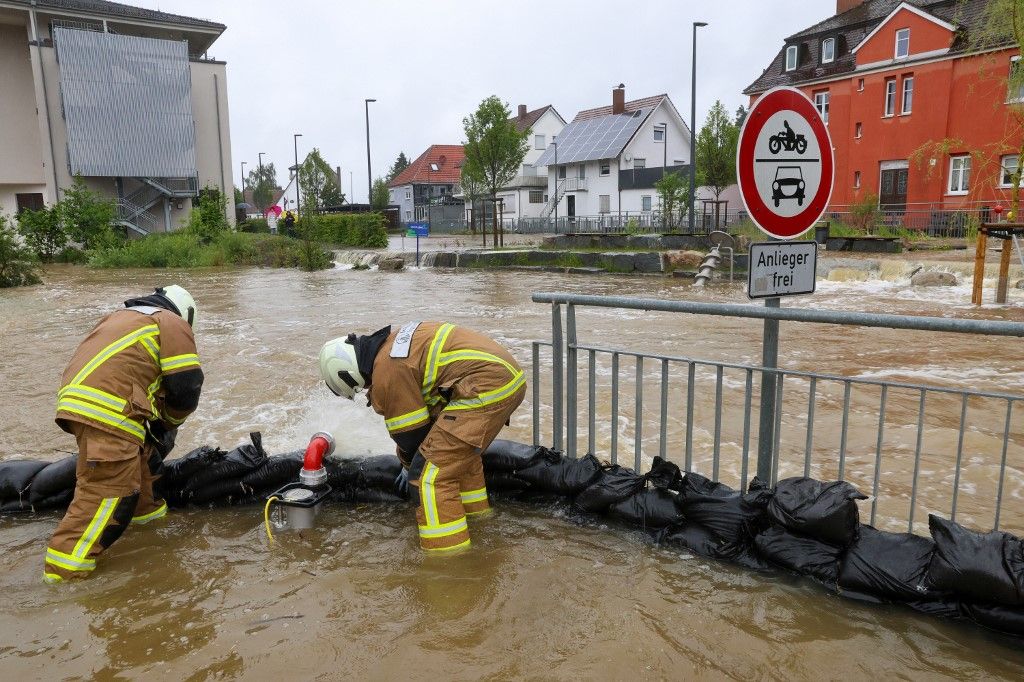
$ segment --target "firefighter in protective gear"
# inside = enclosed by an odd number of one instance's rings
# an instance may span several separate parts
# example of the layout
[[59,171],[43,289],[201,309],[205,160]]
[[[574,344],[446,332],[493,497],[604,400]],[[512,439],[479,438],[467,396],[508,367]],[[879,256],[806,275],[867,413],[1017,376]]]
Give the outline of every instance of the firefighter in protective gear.
[[334,394],[351,399],[364,388],[368,390],[368,404],[384,417],[417,502],[417,517],[421,547],[429,551],[448,551],[470,546],[467,517],[490,511],[481,456],[525,397],[525,373],[509,352],[490,338],[465,328],[441,322],[412,322],[394,330],[390,326],[367,336],[350,335],[327,342],[320,353],[320,374]]
[[104,317],[77,348],[65,371],[57,400],[56,424],[76,437],[79,448],[76,485],[72,503],[50,540],[44,562],[44,581],[52,583],[71,578],[88,576],[95,567],[97,557],[123,534],[129,524],[143,524],[167,515],[167,503],[155,497],[153,485],[162,472],[163,445],[174,436],[177,428],[197,407],[203,380],[192,329],[197,309],[191,294],[178,285],[157,289],[154,294],[125,301],[125,307]]

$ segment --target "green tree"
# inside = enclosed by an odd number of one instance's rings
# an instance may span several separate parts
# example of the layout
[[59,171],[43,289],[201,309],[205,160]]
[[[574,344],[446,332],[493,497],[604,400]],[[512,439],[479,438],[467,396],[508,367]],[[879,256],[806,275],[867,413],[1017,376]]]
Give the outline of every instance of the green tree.
[[248,172],[247,183],[252,192],[254,204],[261,212],[271,205],[275,192],[280,189],[277,180],[277,173],[273,163],[269,163]]
[[745,121],[748,114],[748,110],[741,104],[736,111],[734,124],[737,129],[741,129]]
[[688,183],[679,172],[672,172],[654,184],[660,198],[662,214],[662,222],[663,228],[675,227],[684,215],[689,202],[689,194]]
[[302,192],[302,205],[305,210],[321,211],[325,208],[340,205],[344,200],[344,195],[339,188],[335,172],[323,158],[318,148],[314,148],[307,156],[300,166],[300,185]]
[[[460,183],[465,200],[471,208],[471,231],[475,236],[477,221],[477,202],[485,196],[485,189],[480,181],[467,171],[465,164],[461,171]],[[486,227],[482,226],[483,233],[486,235]]]
[[208,187],[201,191],[198,199],[194,202],[185,230],[196,236],[201,244],[208,244],[213,242],[221,235],[229,231],[230,227],[226,217],[226,201],[218,188]]
[[372,184],[371,207],[376,211],[384,211],[390,203],[390,194],[387,181],[383,178],[376,178]]
[[234,195],[235,205],[239,204],[244,202],[244,195],[241,189],[234,185]]
[[736,158],[739,130],[734,123],[730,121],[727,111],[720,101],[716,101],[709,113],[708,117],[697,138],[695,153],[698,186],[709,187],[714,194],[717,201],[724,190],[736,183]]
[[56,254],[63,250],[69,244],[69,238],[61,220],[58,209],[54,206],[43,208],[39,210],[24,210],[18,216],[18,231],[24,240],[26,245],[44,262],[51,262]]
[[108,247],[122,240],[115,230],[114,225],[116,214],[116,207],[113,201],[104,198],[99,194],[88,189],[81,177],[76,176],[72,186],[64,191],[64,196],[56,207],[57,214],[70,240],[78,243],[86,250]]
[[392,165],[389,170],[386,178],[386,182],[389,183],[395,179],[399,174],[409,166],[409,162],[403,151],[400,153],[396,160]]
[[[462,172],[475,178],[485,189],[489,198],[494,199],[498,191],[507,185],[516,176],[527,153],[529,129],[520,132],[512,121],[510,108],[496,96],[490,96],[482,101],[475,113],[463,119],[463,123],[466,140],[464,147],[466,159]],[[493,223],[495,246],[498,242],[498,216],[495,210]]]
[[40,283],[36,267],[36,260],[31,250],[22,244],[20,239],[11,222],[6,216],[0,214],[0,288],[11,287]]

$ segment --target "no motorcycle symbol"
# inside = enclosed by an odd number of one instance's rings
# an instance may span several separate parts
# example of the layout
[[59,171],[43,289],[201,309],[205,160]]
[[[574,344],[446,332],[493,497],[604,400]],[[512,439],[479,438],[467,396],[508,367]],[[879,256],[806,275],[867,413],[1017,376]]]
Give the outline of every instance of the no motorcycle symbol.
[[800,91],[788,88],[780,88],[767,93],[754,104],[741,134],[737,163],[739,182],[744,201],[753,220],[767,234],[782,239],[790,239],[809,229],[823,214],[831,194],[833,170],[831,142],[825,125],[811,101]]

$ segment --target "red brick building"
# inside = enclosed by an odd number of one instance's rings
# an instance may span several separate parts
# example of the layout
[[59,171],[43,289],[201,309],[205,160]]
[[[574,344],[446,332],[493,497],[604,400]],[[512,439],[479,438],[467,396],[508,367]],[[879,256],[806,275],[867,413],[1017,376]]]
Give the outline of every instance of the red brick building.
[[1020,58],[1009,37],[990,37],[984,47],[980,46],[988,0],[837,0],[837,15],[789,37],[772,64],[744,91],[753,101],[772,87],[787,85],[799,88],[811,98],[827,121],[835,152],[835,182],[831,205],[836,212],[873,194],[890,214],[907,213],[907,226],[929,227],[917,220],[911,225],[910,214],[979,208],[1009,201],[1012,171],[1017,168],[1024,118],[1024,91],[1009,92],[1008,77]]

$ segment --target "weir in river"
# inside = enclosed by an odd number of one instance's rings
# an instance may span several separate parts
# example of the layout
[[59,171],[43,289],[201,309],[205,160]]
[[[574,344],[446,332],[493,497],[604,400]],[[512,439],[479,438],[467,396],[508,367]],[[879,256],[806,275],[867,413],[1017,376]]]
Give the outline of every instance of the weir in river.
[[[854,669],[874,675],[972,675],[1014,679],[1024,658],[998,636],[890,609],[830,600],[806,585],[762,578],[723,564],[651,547],[636,537],[578,526],[527,506],[511,505],[474,531],[474,551],[444,563],[421,556],[407,519],[379,508],[325,508],[316,532],[266,547],[257,510],[246,508],[172,514],[163,526],[125,534],[93,578],[64,592],[48,590],[38,581],[43,547],[57,517],[0,518],[0,586],[9,597],[0,631],[0,666],[28,677],[45,666],[102,677],[159,673],[183,679],[195,673],[337,674],[385,677],[413,674],[457,655],[465,677],[681,676],[693,672],[738,676],[819,677]],[[551,308],[529,302],[533,291],[555,290],[679,299],[696,296],[682,280],[570,277],[521,272],[416,270],[401,274],[339,270],[311,274],[254,270],[110,273],[55,267],[43,287],[7,292],[0,298],[0,370],[6,395],[0,403],[0,457],[59,458],[75,444],[52,423],[53,398],[64,362],[95,319],[130,294],[173,276],[194,293],[204,312],[196,334],[209,381],[199,411],[182,432],[176,455],[206,442],[231,447],[260,429],[270,451],[292,450],[322,427],[339,435],[339,452],[352,457],[391,451],[391,444],[379,419],[363,406],[337,401],[318,385],[314,358],[324,338],[412,319],[439,318],[476,328],[508,346],[526,367],[533,341],[550,337]],[[929,334],[804,325],[783,329],[780,365],[852,376],[896,376],[915,381],[962,382],[981,389],[1023,392],[1024,362],[1015,339],[937,347]],[[755,364],[759,355],[759,323],[603,309],[587,314],[585,335],[613,346]],[[857,282],[820,282],[815,298],[787,300],[786,305],[924,315],[955,315],[1024,321],[1019,293],[1008,307],[972,309],[967,287],[923,290],[896,278]],[[531,440],[531,405],[525,403],[502,436]],[[701,294],[702,300],[745,303],[741,287],[716,286]],[[982,420],[969,433],[983,451],[996,428]],[[594,442],[598,455],[611,452],[611,426],[603,421]],[[928,451],[949,454],[948,439],[938,427]],[[948,475],[938,459],[924,472],[930,481]],[[1024,439],[1019,421],[1012,430],[1015,463]],[[1019,532],[1022,494],[1018,485],[1011,493]],[[681,464],[679,431],[669,457]],[[713,390],[697,408],[708,416]],[[610,396],[602,391],[599,409],[608,413]],[[706,422],[697,445],[709,444]]]

